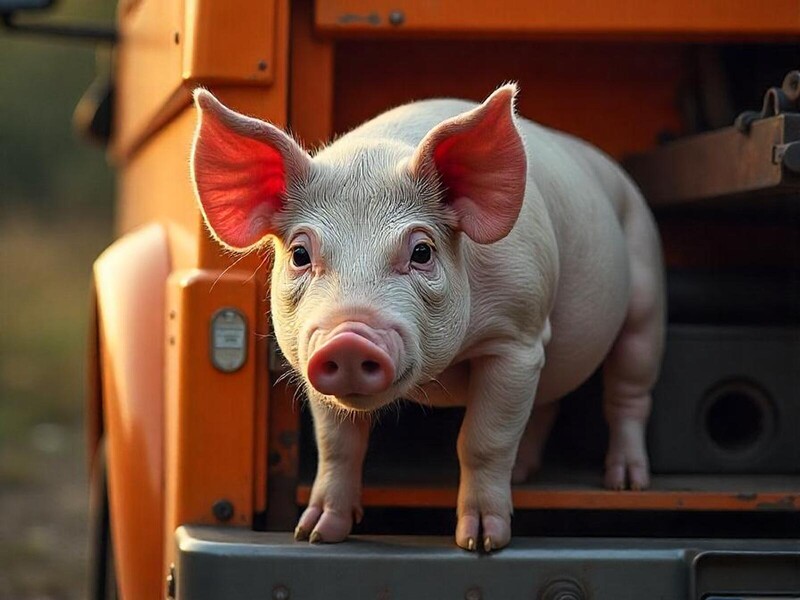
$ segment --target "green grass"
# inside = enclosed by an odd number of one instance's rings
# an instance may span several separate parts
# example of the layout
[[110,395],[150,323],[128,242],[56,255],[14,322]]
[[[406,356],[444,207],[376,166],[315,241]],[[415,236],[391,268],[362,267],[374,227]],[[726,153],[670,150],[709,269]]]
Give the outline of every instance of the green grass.
[[0,432],[0,441],[23,435],[30,426],[45,420],[71,426],[80,420],[82,411],[84,360],[89,300],[89,276],[93,259],[110,241],[110,226],[107,222],[60,218],[53,221],[13,215],[0,222],[0,276],[3,306],[0,345]]
[[86,342],[88,327],[91,261],[111,240],[111,225],[107,219],[24,215],[4,215],[0,222],[0,304],[3,310],[0,325],[0,515],[0,598],[60,598],[76,600],[83,597],[86,567],[88,497],[83,426]]

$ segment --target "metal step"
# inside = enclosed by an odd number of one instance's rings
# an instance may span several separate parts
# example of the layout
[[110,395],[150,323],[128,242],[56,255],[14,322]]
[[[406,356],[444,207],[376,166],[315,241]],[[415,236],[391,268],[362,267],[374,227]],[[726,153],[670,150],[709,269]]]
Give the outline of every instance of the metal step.
[[490,555],[469,553],[455,547],[450,537],[355,536],[344,543],[331,545],[295,542],[289,533],[269,533],[227,528],[184,526],[176,531],[175,597],[181,600],[246,599],[298,600],[337,599],[360,600],[581,600],[626,599],[697,600],[714,596],[724,598],[800,598],[800,542],[793,540],[648,539],[637,538],[515,538],[510,547]]

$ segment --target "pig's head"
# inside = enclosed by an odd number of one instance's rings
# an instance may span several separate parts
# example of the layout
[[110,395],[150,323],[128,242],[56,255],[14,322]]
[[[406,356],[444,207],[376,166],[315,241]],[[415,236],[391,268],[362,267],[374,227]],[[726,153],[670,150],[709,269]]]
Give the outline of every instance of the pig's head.
[[195,98],[200,114],[192,157],[192,175],[202,212],[213,235],[228,249],[245,252],[272,241],[274,248],[271,294],[272,321],[277,341],[290,364],[303,378],[310,397],[352,410],[371,411],[412,393],[415,387],[435,377],[453,361],[464,339],[470,316],[470,290],[462,241],[463,234],[482,245],[498,241],[510,232],[521,209],[527,169],[524,148],[513,118],[514,85],[499,88],[483,104],[433,127],[416,147],[394,140],[349,136],[311,157],[290,136],[270,124],[230,111],[205,90],[197,90]]

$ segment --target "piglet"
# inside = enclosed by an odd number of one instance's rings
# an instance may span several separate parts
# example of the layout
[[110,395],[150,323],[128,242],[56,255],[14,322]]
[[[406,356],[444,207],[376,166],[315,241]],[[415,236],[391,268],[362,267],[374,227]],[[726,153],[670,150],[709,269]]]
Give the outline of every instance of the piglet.
[[665,306],[659,237],[651,215],[635,185],[605,154],[577,139],[515,116],[515,84],[498,88],[481,104],[451,99],[416,101],[381,114],[311,156],[291,137],[271,124],[230,111],[204,89],[194,93],[199,117],[190,165],[196,194],[208,228],[223,247],[242,253],[272,243],[271,307],[274,332],[282,352],[302,381],[313,414],[319,461],[310,501],[296,528],[296,538],[319,542],[342,542],[361,515],[361,473],[370,427],[370,414],[402,397],[435,405],[461,403],[467,407],[456,446],[460,467],[455,540],[463,549],[492,551],[510,543],[511,483],[526,480],[539,466],[542,448],[557,411],[557,401],[603,364],[605,413],[610,433],[604,480],[608,488],[646,488],[649,476],[644,432],[662,354]]

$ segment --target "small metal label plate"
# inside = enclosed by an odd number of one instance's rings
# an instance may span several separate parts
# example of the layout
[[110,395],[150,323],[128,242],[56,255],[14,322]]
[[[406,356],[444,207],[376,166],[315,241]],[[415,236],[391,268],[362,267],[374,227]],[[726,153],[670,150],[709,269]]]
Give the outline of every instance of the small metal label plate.
[[226,373],[231,373],[240,369],[246,361],[248,341],[247,336],[247,324],[244,316],[237,308],[227,307],[219,310],[213,315],[211,320],[209,341],[211,363],[219,370]]

